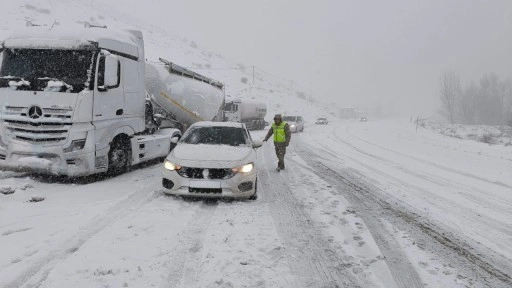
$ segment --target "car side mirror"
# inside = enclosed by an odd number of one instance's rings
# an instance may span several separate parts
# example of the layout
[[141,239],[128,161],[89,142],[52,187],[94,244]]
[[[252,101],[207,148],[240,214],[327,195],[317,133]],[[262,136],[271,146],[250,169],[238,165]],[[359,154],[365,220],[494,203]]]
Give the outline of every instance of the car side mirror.
[[261,141],[253,141],[252,146],[254,148],[258,148],[262,146],[263,144],[263,142]]

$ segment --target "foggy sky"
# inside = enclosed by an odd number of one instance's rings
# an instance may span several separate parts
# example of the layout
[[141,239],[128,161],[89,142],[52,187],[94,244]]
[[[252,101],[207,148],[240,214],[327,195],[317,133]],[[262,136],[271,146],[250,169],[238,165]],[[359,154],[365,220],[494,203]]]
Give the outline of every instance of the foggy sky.
[[[254,65],[268,72],[294,80],[297,88],[313,93],[315,97],[335,101],[341,105],[354,105],[371,110],[379,104],[387,109],[406,115],[429,116],[439,107],[438,80],[443,71],[452,71],[460,75],[463,84],[478,80],[486,73],[495,72],[502,79],[512,78],[512,0],[427,0],[423,1],[403,0],[369,1],[317,0],[264,0],[254,1],[232,0],[195,0],[179,1],[145,0],[144,2],[132,1],[131,9],[136,13],[153,16],[149,20],[197,43],[202,47],[221,54],[227,58],[246,65]],[[108,2],[127,3],[122,0],[112,0]]]

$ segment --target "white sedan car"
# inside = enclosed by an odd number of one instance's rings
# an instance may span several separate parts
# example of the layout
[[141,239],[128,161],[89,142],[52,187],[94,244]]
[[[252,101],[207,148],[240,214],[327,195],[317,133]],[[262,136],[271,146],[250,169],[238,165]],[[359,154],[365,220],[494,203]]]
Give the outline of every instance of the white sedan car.
[[162,183],[166,194],[200,197],[256,199],[257,186],[256,149],[262,145],[262,141],[254,142],[244,124],[233,122],[217,122],[203,121],[195,123],[189,127],[175,147],[167,157],[164,162]]
[[290,132],[294,133],[299,132],[303,132],[304,128],[304,121],[302,117],[303,116],[283,116],[283,121],[288,123],[289,124]]

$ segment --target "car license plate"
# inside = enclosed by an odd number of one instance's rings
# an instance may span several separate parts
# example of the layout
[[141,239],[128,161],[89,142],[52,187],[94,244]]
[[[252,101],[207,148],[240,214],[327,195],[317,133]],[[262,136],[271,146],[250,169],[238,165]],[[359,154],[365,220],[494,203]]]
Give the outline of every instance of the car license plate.
[[221,184],[220,181],[206,180],[190,180],[189,185],[189,187],[194,188],[210,188],[215,189],[221,188]]

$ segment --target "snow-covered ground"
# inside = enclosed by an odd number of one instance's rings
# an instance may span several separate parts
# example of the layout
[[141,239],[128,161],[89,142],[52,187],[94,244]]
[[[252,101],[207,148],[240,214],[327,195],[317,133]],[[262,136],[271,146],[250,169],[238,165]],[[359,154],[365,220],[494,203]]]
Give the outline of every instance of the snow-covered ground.
[[[335,120],[326,125],[307,124],[304,133],[294,133],[287,157],[287,171],[275,172],[276,159],[270,142],[259,149],[258,201],[192,201],[161,194],[161,163],[155,163],[114,178],[74,184],[32,175],[1,172],[1,190],[15,193],[0,196],[0,282],[2,287],[333,287],[337,285],[371,287],[505,287],[511,285],[512,250],[510,246],[512,234],[512,154],[509,146],[498,146],[446,136],[431,130],[420,128],[406,119],[361,121]],[[254,138],[261,139],[266,131],[253,131]],[[44,201],[32,202],[32,197],[42,197]]]
[[[428,123],[417,125],[409,119],[373,119],[370,115],[369,122],[335,119],[332,108],[295,96],[287,85],[256,74],[257,88],[239,81],[242,77],[251,78],[250,71],[200,70],[206,74],[226,83],[229,94],[248,98],[263,97],[269,107],[268,120],[277,112],[301,115],[307,120],[304,133],[294,133],[286,158],[287,171],[275,172],[276,160],[272,144],[267,143],[259,149],[258,201],[192,201],[161,194],[161,163],[157,161],[114,178],[81,180],[77,182],[22,173],[0,172],[0,287],[341,287],[512,287],[512,177],[512,150],[509,127],[474,127]],[[37,0],[4,2],[0,11],[0,39],[27,20],[37,23],[53,23],[66,20],[82,25],[85,20],[114,27],[138,28],[144,32],[149,60],[162,57],[184,66],[199,67],[230,67],[236,64],[185,39],[186,35],[173,34],[125,15],[121,9],[106,9],[100,1]],[[314,118],[327,115],[329,125],[313,125]],[[262,139],[266,131],[254,131],[253,138]]]

